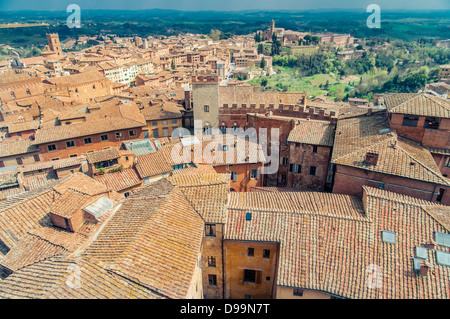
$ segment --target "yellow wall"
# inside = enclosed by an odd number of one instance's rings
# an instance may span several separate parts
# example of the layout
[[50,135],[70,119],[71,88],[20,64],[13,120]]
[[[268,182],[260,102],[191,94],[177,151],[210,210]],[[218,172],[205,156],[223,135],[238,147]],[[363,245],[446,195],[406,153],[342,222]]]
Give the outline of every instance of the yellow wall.
[[301,296],[294,296],[293,292],[294,288],[278,286],[276,288],[276,299],[330,299],[331,295],[321,292],[319,292],[311,290],[303,290],[303,295]]
[[[246,295],[253,296],[254,299],[266,299],[273,298],[274,294],[274,285],[275,281],[278,255],[278,243],[234,241],[228,240],[224,242],[225,270],[225,299],[244,299]],[[247,269],[261,271],[261,283],[252,283],[244,282],[244,270]],[[270,258],[263,258],[263,249],[270,249]],[[254,248],[254,256],[249,258],[248,254],[248,248]],[[266,277],[270,277],[268,281]]]

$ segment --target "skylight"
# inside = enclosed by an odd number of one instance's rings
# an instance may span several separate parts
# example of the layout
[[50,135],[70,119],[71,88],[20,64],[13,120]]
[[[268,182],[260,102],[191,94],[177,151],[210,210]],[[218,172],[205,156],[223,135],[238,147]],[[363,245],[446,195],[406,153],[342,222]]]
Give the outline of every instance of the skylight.
[[437,232],[435,232],[435,240],[438,244],[442,246],[449,247],[450,249],[450,234],[443,233]]
[[450,253],[449,253],[442,251],[437,250],[436,253],[436,260],[438,264],[450,267]]
[[395,244],[396,238],[396,233],[392,231],[384,230],[382,232],[382,241],[388,243]]
[[417,258],[424,259],[426,260],[428,256],[427,249],[422,247],[415,247],[415,255]]

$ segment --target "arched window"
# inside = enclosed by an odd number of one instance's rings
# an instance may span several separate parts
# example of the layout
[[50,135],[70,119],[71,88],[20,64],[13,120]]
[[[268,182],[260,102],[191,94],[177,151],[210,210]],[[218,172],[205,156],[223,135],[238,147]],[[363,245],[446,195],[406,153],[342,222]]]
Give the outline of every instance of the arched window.
[[15,99],[15,95],[14,92],[12,92],[10,93],[11,97],[11,98]]
[[31,95],[29,88],[28,90],[27,88],[26,93],[27,95]]
[[211,125],[208,123],[207,122],[203,128],[203,134],[206,135],[211,135]]

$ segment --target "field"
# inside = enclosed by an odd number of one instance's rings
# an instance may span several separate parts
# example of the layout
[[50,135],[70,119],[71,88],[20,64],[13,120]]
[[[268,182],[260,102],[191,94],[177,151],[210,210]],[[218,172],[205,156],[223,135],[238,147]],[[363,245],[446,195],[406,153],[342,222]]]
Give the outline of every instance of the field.
[[[331,99],[340,93],[344,93],[349,82],[354,82],[358,83],[360,78],[357,76],[345,77],[342,79],[338,79],[336,75],[332,73],[328,74],[318,74],[311,76],[302,77],[298,75],[294,68],[275,66],[274,70],[278,73],[267,77],[256,77],[248,83],[261,85],[262,79],[267,79],[266,90],[276,90],[290,92],[308,92],[308,96],[313,97],[320,95],[329,95]],[[324,88],[328,80],[328,91]]]

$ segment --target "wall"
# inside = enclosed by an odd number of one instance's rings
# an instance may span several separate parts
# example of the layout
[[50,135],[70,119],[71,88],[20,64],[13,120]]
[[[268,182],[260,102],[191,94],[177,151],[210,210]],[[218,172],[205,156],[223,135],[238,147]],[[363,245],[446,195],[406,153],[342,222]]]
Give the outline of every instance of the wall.
[[367,185],[372,187],[379,188],[381,183],[384,183],[384,189],[390,191],[406,195],[423,199],[429,201],[435,201],[439,193],[439,189],[442,188],[445,190],[444,196],[441,203],[445,205],[450,205],[450,188],[438,186],[434,184],[395,176],[388,175],[340,165],[336,165],[336,170],[333,189],[333,193],[361,196],[362,192],[362,185]]
[[[223,224],[216,224],[216,237],[204,236],[202,243],[202,259],[203,281],[203,290],[205,299],[223,299],[223,289],[224,287],[223,276]],[[210,286],[209,284],[208,275],[216,275],[217,281],[217,286]],[[210,267],[208,264],[208,257],[215,257],[216,265],[215,267]]]
[[[230,188],[237,192],[246,192],[250,191],[250,187],[263,186],[263,181],[264,175],[262,174],[263,164],[261,163],[256,163],[252,164],[240,164],[228,165],[214,166],[215,171],[218,173],[222,173],[237,172],[237,181],[230,181]],[[251,170],[255,169],[260,170],[259,174],[259,178],[255,179],[251,179]]]
[[[172,136],[172,134],[173,130],[178,129],[176,128],[182,127],[182,121],[181,117],[176,119],[170,119],[152,120],[148,120],[147,123],[147,127],[142,128],[148,131],[148,136],[149,138],[164,137],[164,129],[168,129],[168,137]],[[158,130],[158,136],[154,136],[154,130]],[[164,121],[167,121],[167,124],[163,124]],[[153,122],[156,122],[157,125],[153,125]],[[177,121],[174,124],[173,121]]]
[[[89,151],[97,151],[107,147],[112,147],[120,145],[124,141],[132,139],[138,139],[143,138],[142,128],[134,128],[130,129],[103,133],[94,135],[75,138],[62,141],[47,143],[39,145],[40,153],[43,160],[46,161],[57,158],[61,159],[70,157],[70,155],[77,155],[84,154]],[[51,144],[55,144],[57,149],[54,151],[48,151],[47,145]],[[66,146],[66,142],[74,140],[76,146],[68,148]],[[84,145],[84,138],[88,137],[91,137],[93,143]],[[122,132],[123,136],[120,140],[115,137],[115,132]],[[129,136],[129,130],[136,130],[136,136]],[[101,141],[101,135],[108,135],[108,141]]]
[[[317,146],[317,153],[313,153],[313,145],[296,143],[289,143],[290,149],[289,159],[290,163],[301,165],[301,172],[299,173],[289,172],[287,178],[287,186],[290,187],[308,189],[319,191],[324,191],[328,174],[328,170],[331,152],[331,147]],[[310,166],[316,166],[316,171],[315,175],[310,175]]]
[[[225,269],[225,299],[244,299],[246,295],[250,295],[257,299],[266,299],[273,298],[275,294],[276,271],[278,263],[278,243],[237,241],[227,240],[224,243]],[[244,282],[244,269],[261,270],[261,283],[250,283]],[[270,249],[270,258],[262,258],[263,249]],[[254,257],[248,257],[248,248],[254,248]]]
[[[206,82],[202,83],[200,79],[197,81],[193,81],[192,86],[192,95],[194,114],[194,120],[201,120],[203,121],[202,125],[209,123],[212,128],[216,128],[219,127],[219,86],[218,82]],[[204,105],[209,105],[209,112],[204,112]]]
[[[3,157],[2,158],[0,153],[0,161],[3,161],[3,163],[5,167],[19,165],[16,159],[18,158],[22,158],[23,164],[31,164],[36,163],[35,158],[34,160],[34,155],[39,155],[39,152],[32,152],[34,153],[29,153]],[[42,160],[42,158],[40,155],[40,159]]]
[[294,296],[293,294],[294,288],[289,287],[277,286],[276,289],[276,299],[330,299],[331,295],[321,292],[310,290],[303,290],[303,295],[301,296]]

